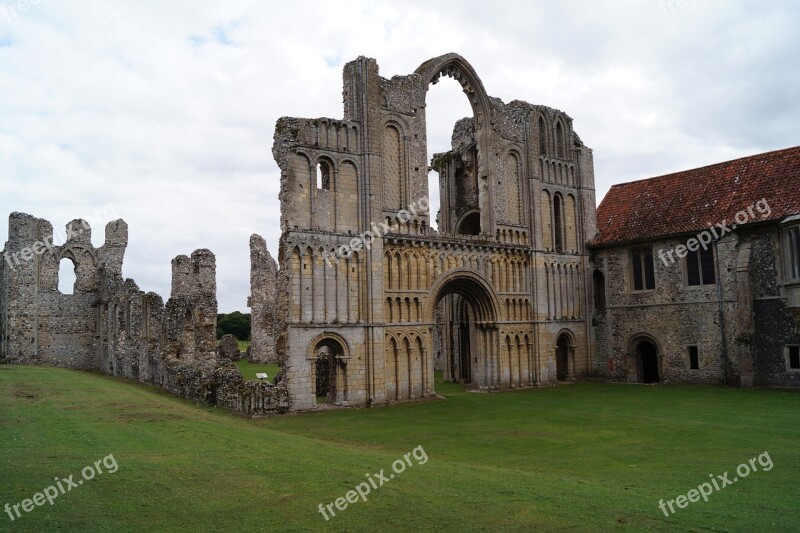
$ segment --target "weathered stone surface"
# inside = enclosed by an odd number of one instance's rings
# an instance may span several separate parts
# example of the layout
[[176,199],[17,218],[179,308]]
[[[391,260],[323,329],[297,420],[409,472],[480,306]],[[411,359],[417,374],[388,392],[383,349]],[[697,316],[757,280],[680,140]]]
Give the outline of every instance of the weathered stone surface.
[[235,361],[241,359],[242,354],[238,347],[238,342],[235,336],[230,334],[224,334],[219,342],[218,352],[220,357],[230,359],[228,360]]
[[268,251],[265,240],[261,236],[253,234],[250,239],[251,263],[251,294],[248,300],[248,305],[251,309],[251,343],[248,358],[252,363],[277,363],[277,355],[275,350],[276,318],[285,314],[285,309],[281,309],[275,294],[278,281],[278,269],[277,264]]
[[[592,152],[574,131],[571,117],[557,109],[516,100],[507,104],[488,95],[479,77],[463,57],[451,53],[427,61],[410,75],[381,78],[376,60],[361,56],[343,67],[343,119],[283,117],[277,121],[272,152],[281,170],[281,235],[276,263],[261,236],[250,237],[252,341],[246,355],[251,362],[274,362],[282,366],[273,383],[244,380],[232,360],[241,355],[230,337],[217,348],[215,256],[205,248],[173,259],[170,299],[141,291],[134,281],[120,275],[129,233],[121,219],[106,225],[104,245],[94,248],[89,224],[79,218],[68,223],[66,244],[53,246],[53,227],[47,220],[12,212],[0,269],[0,363],[47,364],[100,371],[160,386],[174,394],[253,415],[318,408],[318,404],[341,406],[411,401],[435,395],[434,371],[483,391],[524,387],[595,375],[623,381],[642,381],[641,341],[651,342],[659,381],[800,386],[800,369],[788,369],[788,347],[800,345],[800,279],[782,280],[786,252],[779,243],[787,231],[777,221],[728,235],[717,246],[721,293],[709,285],[685,290],[680,269],[655,264],[656,288],[652,291],[630,291],[630,247],[612,243],[590,252],[586,243],[597,235]],[[460,84],[473,114],[454,124],[451,150],[427,158],[426,97],[428,86],[448,77]],[[58,291],[59,261],[70,261],[75,269],[74,295]],[[429,211],[428,171],[439,172],[441,205],[437,214]],[[669,248],[681,243],[679,238],[650,239],[649,246]],[[699,369],[689,368],[688,345],[698,347]],[[600,297],[607,304],[591,310]]]
[[[285,387],[244,382],[238,369],[217,353],[216,332],[217,304],[216,300],[215,257],[209,250],[197,250],[189,257],[181,255],[172,260],[172,295],[165,304],[158,294],[142,292],[133,280],[121,278],[123,259],[128,240],[127,225],[122,219],[107,224],[105,244],[97,249],[91,243],[91,227],[83,220],[72,220],[67,226],[67,242],[61,246],[52,245],[53,228],[49,222],[23,213],[12,213],[9,219],[9,240],[4,247],[0,269],[0,363],[47,364],[77,369],[95,370],[159,386],[174,394],[209,404],[217,404],[252,414],[283,411],[290,405]],[[68,259],[75,267],[76,279],[73,294],[62,294],[58,289],[59,263]]]
[[[467,61],[453,53],[426,61],[412,75],[381,78],[376,60],[363,57],[344,65],[344,119],[281,117],[276,125],[272,152],[281,170],[281,230],[274,338],[294,409],[314,409],[319,401],[335,405],[360,405],[413,400],[434,395],[434,370],[442,369],[446,378],[465,381],[480,389],[514,388],[587,375],[592,367],[592,336],[587,310],[589,289],[587,241],[595,234],[593,156],[572,129],[572,119],[561,111],[517,101],[507,104],[488,96],[479,78]],[[461,85],[474,113],[454,126],[452,151],[427,159],[426,100],[428,85],[449,76]],[[428,164],[440,172],[441,212],[428,213]],[[253,295],[260,290],[258,255],[253,262]],[[431,229],[432,218],[438,218],[438,232]]]
[[[775,225],[741,230],[722,237],[717,247],[716,256],[721,274],[721,294],[717,294],[717,285],[686,286],[685,267],[680,261],[666,264],[655,256],[654,263],[655,290],[632,292],[630,285],[630,246],[611,246],[596,250],[594,263],[596,270],[604,274],[607,308],[595,310],[595,330],[597,337],[597,375],[620,381],[639,382],[643,380],[641,355],[637,350],[639,341],[649,342],[657,347],[658,380],[663,382],[800,386],[800,372],[788,372],[783,352],[785,344],[800,344],[791,316],[781,298],[775,249],[780,228]],[[685,245],[687,237],[675,237],[637,244],[657,250],[672,250],[679,245]],[[697,370],[690,368],[689,346],[697,346],[699,362]]]
[[[800,387],[800,361],[796,360],[800,345],[800,331],[796,319],[800,306],[800,146],[614,186],[599,207],[600,231],[593,243],[593,276],[598,282],[594,289],[597,375],[629,382],[667,382]],[[645,287],[641,267],[652,264],[652,274]]]

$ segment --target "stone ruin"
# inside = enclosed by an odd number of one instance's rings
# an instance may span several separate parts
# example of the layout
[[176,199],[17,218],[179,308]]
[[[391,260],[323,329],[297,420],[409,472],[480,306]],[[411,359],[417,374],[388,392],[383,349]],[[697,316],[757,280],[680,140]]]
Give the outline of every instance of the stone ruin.
[[[248,360],[282,367],[274,382],[244,380],[232,360],[239,357],[238,347],[230,337],[217,348],[215,256],[205,249],[172,260],[172,289],[166,304],[158,294],[143,292],[120,272],[129,235],[124,220],[108,223],[103,247],[92,247],[90,226],[81,219],[68,223],[66,244],[55,247],[51,223],[26,214],[12,213],[0,268],[0,363],[43,364],[98,371],[159,386],[177,395],[248,414],[384,404],[436,397],[434,375],[488,391],[545,385],[597,373],[613,379],[615,364],[607,347],[622,325],[640,332],[638,318],[604,322],[605,295],[628,298],[625,282],[628,249],[622,246],[607,257],[597,251],[594,264],[587,243],[597,235],[592,152],[573,129],[572,119],[563,111],[517,100],[507,103],[489,96],[471,64],[454,53],[424,61],[412,74],[383,78],[375,60],[363,56],[345,65],[343,75],[343,119],[282,117],[275,126],[273,154],[281,172],[281,235],[276,262],[260,236],[251,236],[251,343]],[[427,158],[426,94],[430,85],[450,77],[460,85],[474,112],[454,126],[451,150]],[[779,371],[768,383],[796,384],[791,353],[774,348],[764,371]],[[766,321],[787,324],[777,333],[767,327],[765,346],[775,337],[792,339],[796,320],[780,309],[766,315]],[[58,291],[59,262],[71,261],[77,275],[73,295]],[[429,211],[428,172],[438,172],[441,206],[437,214]],[[797,316],[800,289],[789,283],[788,307]],[[609,277],[622,292],[606,291],[602,269],[620,274]],[[749,243],[736,267],[738,281],[749,263]],[[607,371],[597,367],[598,344],[609,361]],[[648,361],[657,361],[659,350],[652,344]],[[760,257],[775,237],[765,236]],[[749,343],[749,333],[730,342]],[[671,366],[687,366],[673,356]],[[751,318],[737,313],[746,326]]]
[[[563,111],[515,100],[507,104],[488,95],[470,63],[454,53],[428,60],[410,75],[382,78],[375,59],[360,57],[344,66],[344,119],[281,117],[275,128],[273,154],[281,171],[281,234],[277,262],[270,256],[263,237],[251,236],[251,362],[277,362],[282,368],[275,382],[246,381],[215,342],[217,304],[214,255],[206,249],[172,260],[172,291],[166,305],[158,294],[142,292],[132,280],[122,280],[121,269],[127,241],[127,225],[121,219],[107,224],[105,245],[93,248],[87,223],[77,220],[67,225],[71,235],[64,246],[52,246],[52,227],[48,221],[13,212],[4,257],[25,257],[0,266],[0,362],[53,365],[99,371],[159,386],[175,394],[249,414],[357,405],[367,406],[435,397],[434,372],[484,391],[535,386],[588,374],[592,361],[590,257],[585,243],[596,233],[592,153],[572,128],[572,119]],[[474,113],[455,125],[451,150],[427,161],[426,98],[428,87],[449,76],[459,83]],[[77,272],[74,295],[58,292],[58,264],[69,259]],[[440,212],[428,211],[428,171],[440,173]]]
[[[281,412],[290,408],[286,386],[245,380],[229,358],[219,356],[216,339],[216,266],[214,254],[207,249],[195,250],[190,257],[181,255],[172,260],[172,284],[170,297],[165,304],[160,295],[141,291],[133,280],[122,278],[122,264],[128,240],[128,226],[122,219],[107,223],[103,247],[95,248],[91,242],[91,228],[84,220],[74,220],[67,225],[67,241],[61,246],[53,245],[53,228],[50,222],[23,213],[12,213],[9,218],[9,239],[4,248],[0,268],[0,363],[43,364],[82,370],[97,371],[158,386],[178,396],[251,414]],[[59,263],[64,260],[72,262],[76,276],[73,294],[62,294],[58,287]]]
[[276,331],[280,331],[281,325],[280,318],[281,314],[277,308],[276,293],[278,281],[278,268],[277,264],[268,251],[266,242],[261,236],[254,234],[250,239],[251,273],[250,277],[251,291],[247,304],[251,309],[251,343],[248,356],[249,361],[255,363],[278,363],[275,347]]
[[228,359],[232,361],[240,360],[242,356],[242,352],[239,350],[237,338],[231,334],[225,334],[220,339],[218,348],[218,352],[221,359]]
[[[590,256],[586,244],[596,233],[593,155],[574,130],[571,118],[562,111],[517,100],[507,103],[488,95],[472,65],[455,53],[424,61],[412,74],[383,78],[374,59],[361,57],[343,66],[343,119],[282,117],[276,125],[272,152],[281,170],[281,229],[277,301],[284,325],[273,330],[278,356],[283,363],[293,409],[315,409],[322,406],[377,405],[436,397],[434,373],[480,390],[498,390],[541,385],[588,375],[592,366],[591,293]],[[473,114],[455,124],[450,151],[427,158],[426,96],[429,86],[448,78],[461,86]],[[441,206],[438,213],[429,212],[428,173],[438,171]]]

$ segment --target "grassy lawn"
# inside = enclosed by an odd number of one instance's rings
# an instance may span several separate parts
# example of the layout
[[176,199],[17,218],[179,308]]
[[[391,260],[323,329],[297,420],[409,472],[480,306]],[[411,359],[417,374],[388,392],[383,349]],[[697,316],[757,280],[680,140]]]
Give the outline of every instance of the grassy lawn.
[[[174,398],[154,389],[110,377],[49,368],[0,366],[0,505],[18,503],[51,485],[55,476],[81,478],[81,469],[112,453],[119,470],[103,473],[12,522],[5,513],[0,514],[0,531],[530,531],[534,529],[568,531],[797,531],[800,520],[796,499],[800,468],[800,392],[687,386],[648,386],[581,384],[500,394],[471,394],[454,384],[436,386],[448,400],[370,409],[356,409],[249,420]],[[766,451],[774,466],[770,471],[758,471],[665,518],[657,501],[672,499],[727,471],[733,481],[737,466]],[[344,510],[327,522],[318,511],[318,503],[329,504],[383,469],[388,478],[394,461],[416,448],[428,461],[409,456],[413,465]]]
[[256,373],[267,373],[271,381],[280,369],[279,365],[271,364],[256,364],[250,363],[246,360],[240,360],[235,362],[235,364],[239,369],[243,376],[247,380],[252,380],[256,379]]

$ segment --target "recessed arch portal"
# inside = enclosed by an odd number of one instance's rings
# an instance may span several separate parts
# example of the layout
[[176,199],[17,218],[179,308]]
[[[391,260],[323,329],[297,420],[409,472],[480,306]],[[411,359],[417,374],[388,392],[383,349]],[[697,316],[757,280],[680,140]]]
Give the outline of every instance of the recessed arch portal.
[[317,336],[309,345],[309,350],[307,354],[311,367],[313,392],[318,404],[333,404],[338,405],[348,402],[348,387],[347,364],[351,357],[348,344],[342,336],[334,332],[326,332]]
[[628,352],[632,357],[634,368],[629,369],[630,373],[635,376],[635,380],[641,383],[659,383],[662,379],[662,351],[659,342],[652,336],[646,333],[639,333],[632,336],[628,344]]
[[487,280],[473,271],[465,269],[456,269],[443,276],[434,286],[429,293],[424,314],[425,319],[435,325],[434,329],[440,333],[439,343],[444,353],[444,378],[451,381],[468,382],[478,388],[499,385],[499,371],[496,359],[498,338],[496,322],[500,308],[499,301],[493,289]]
[[461,217],[456,227],[456,233],[464,235],[479,235],[481,230],[480,213],[478,210],[472,210]]
[[476,272],[466,269],[455,269],[442,276],[430,290],[427,300],[424,314],[428,322],[435,322],[435,308],[440,299],[449,294],[457,294],[463,297],[471,306],[474,310],[478,321],[482,323],[494,323],[499,315],[500,303],[489,281]]
[[557,336],[555,349],[556,367],[556,379],[559,381],[567,381],[573,379],[574,373],[574,356],[575,348],[574,335],[570,330],[564,329]]

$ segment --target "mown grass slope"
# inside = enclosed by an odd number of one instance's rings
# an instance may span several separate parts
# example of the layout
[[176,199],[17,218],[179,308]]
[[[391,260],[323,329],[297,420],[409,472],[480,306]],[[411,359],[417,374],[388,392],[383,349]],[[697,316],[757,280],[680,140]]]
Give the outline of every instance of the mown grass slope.
[[[110,377],[50,368],[2,365],[0,373],[0,505],[18,503],[71,473],[78,479],[82,468],[112,453],[119,467],[115,473],[104,473],[12,522],[4,511],[0,516],[0,531],[526,531],[535,530],[791,531],[800,528],[796,499],[800,468],[800,393],[788,391],[687,386],[645,386],[581,384],[497,394],[470,393],[453,384],[437,384],[437,391],[448,399],[386,408],[356,409],[248,420],[214,408],[200,407],[144,386]],[[673,499],[726,470],[732,480],[737,466],[766,451],[774,465],[770,471],[760,470],[666,518],[658,506],[659,499]],[[382,469],[389,475],[393,462],[420,445],[429,460],[410,467],[363,500],[351,504],[328,521],[317,511]]]

